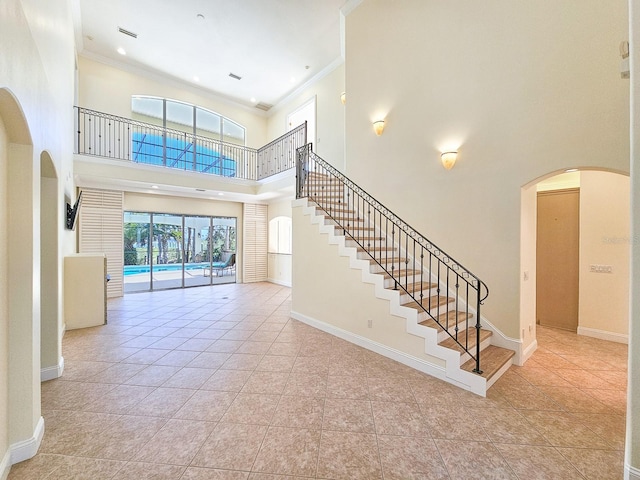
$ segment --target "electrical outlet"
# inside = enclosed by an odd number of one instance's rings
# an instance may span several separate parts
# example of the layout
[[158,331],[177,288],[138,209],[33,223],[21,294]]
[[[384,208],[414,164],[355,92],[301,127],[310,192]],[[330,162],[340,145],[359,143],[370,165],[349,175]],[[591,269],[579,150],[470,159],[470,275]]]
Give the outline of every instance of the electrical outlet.
[[524,271],[523,275],[523,279],[524,281],[528,281],[529,279],[529,273],[528,271]]
[[368,322],[368,328],[372,328],[372,319],[370,319],[366,322]]

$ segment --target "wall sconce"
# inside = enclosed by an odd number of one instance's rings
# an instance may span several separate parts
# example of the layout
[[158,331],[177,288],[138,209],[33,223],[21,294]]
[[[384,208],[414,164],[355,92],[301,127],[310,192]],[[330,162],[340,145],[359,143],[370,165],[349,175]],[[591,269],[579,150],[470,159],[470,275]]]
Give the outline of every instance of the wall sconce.
[[456,162],[457,158],[457,152],[453,151],[451,152],[445,152],[441,154],[441,160],[444,167],[444,168],[448,170],[452,169]]
[[342,92],[340,96],[341,103],[344,105],[346,104],[346,92]]
[[385,120],[378,120],[373,123],[373,125],[374,131],[377,136],[380,136],[383,132],[385,124]]

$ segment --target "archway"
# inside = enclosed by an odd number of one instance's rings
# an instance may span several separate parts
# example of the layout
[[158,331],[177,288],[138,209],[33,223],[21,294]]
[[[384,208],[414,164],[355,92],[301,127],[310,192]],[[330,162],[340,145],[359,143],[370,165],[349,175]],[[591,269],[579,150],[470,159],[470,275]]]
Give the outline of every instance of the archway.
[[524,360],[532,354],[536,347],[536,303],[539,298],[536,287],[537,273],[537,195],[542,190],[560,191],[573,188],[580,190],[580,203],[578,322],[577,333],[627,344],[628,337],[629,269],[630,214],[629,209],[629,178],[627,174],[607,169],[584,169],[569,172],[556,171],[534,180],[523,187],[521,193],[521,245],[520,322],[522,331]]
[[0,174],[5,181],[0,182],[0,221],[8,227],[0,232],[0,338],[8,339],[0,345],[0,415],[7,416],[0,424],[0,446],[0,451],[9,451],[9,463],[16,463],[32,457],[36,453],[44,432],[44,424],[40,409],[40,291],[40,251],[38,241],[40,199],[39,178],[40,163],[34,158],[31,134],[25,116],[15,96],[7,88],[0,88]]
[[41,266],[40,289],[41,337],[40,341],[41,349],[41,382],[61,377],[64,366],[61,350],[61,314],[59,292],[60,277],[58,231],[62,220],[58,217],[60,213],[58,176],[53,162],[48,152],[43,152],[40,157],[41,174],[40,179],[40,248]]

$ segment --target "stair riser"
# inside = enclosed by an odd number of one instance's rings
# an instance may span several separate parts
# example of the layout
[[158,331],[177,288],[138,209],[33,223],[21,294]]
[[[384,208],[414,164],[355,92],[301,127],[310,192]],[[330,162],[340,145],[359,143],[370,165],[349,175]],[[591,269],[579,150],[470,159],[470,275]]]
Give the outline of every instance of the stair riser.
[[[415,301],[419,302],[420,298],[420,291],[414,292],[414,299],[407,293],[403,292],[400,296],[400,304],[405,304],[410,302]],[[428,298],[437,295],[437,289],[433,288],[434,289],[426,289],[422,291],[423,299],[423,305],[428,306]],[[435,302],[432,301],[432,308],[436,308]],[[454,304],[450,303],[450,308],[452,308]],[[441,310],[443,307],[441,305]]]

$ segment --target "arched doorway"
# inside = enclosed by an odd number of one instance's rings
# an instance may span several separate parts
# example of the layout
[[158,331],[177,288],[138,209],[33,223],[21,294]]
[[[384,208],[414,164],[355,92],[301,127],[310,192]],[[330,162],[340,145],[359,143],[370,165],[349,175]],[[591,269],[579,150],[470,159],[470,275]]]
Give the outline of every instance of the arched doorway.
[[538,251],[538,196],[540,192],[562,192],[579,189],[578,293],[577,333],[627,344],[628,332],[630,212],[629,214],[629,175],[602,169],[587,169],[587,170],[554,172],[534,180],[522,188],[521,217],[521,257],[522,273],[520,289],[521,297],[520,317],[524,341],[525,360],[535,349],[535,331],[539,318],[537,307],[545,300],[536,284],[540,284]]
[[10,451],[10,463],[16,463],[32,457],[36,453],[44,432],[44,424],[40,409],[40,294],[39,290],[40,264],[39,240],[37,236],[39,228],[38,212],[40,208],[39,161],[34,158],[31,134],[21,107],[15,96],[7,88],[0,88],[0,176],[4,179],[0,183],[0,223],[8,227],[0,231],[0,330],[5,341],[0,344],[0,415],[5,416],[0,423],[0,441],[0,451]]
[[40,248],[41,270],[40,282],[41,346],[41,380],[45,381],[60,377],[63,370],[63,359],[61,353],[61,311],[59,295],[59,285],[60,279],[58,229],[62,221],[59,217],[60,210],[58,176],[53,162],[48,152],[43,152],[40,157]]

